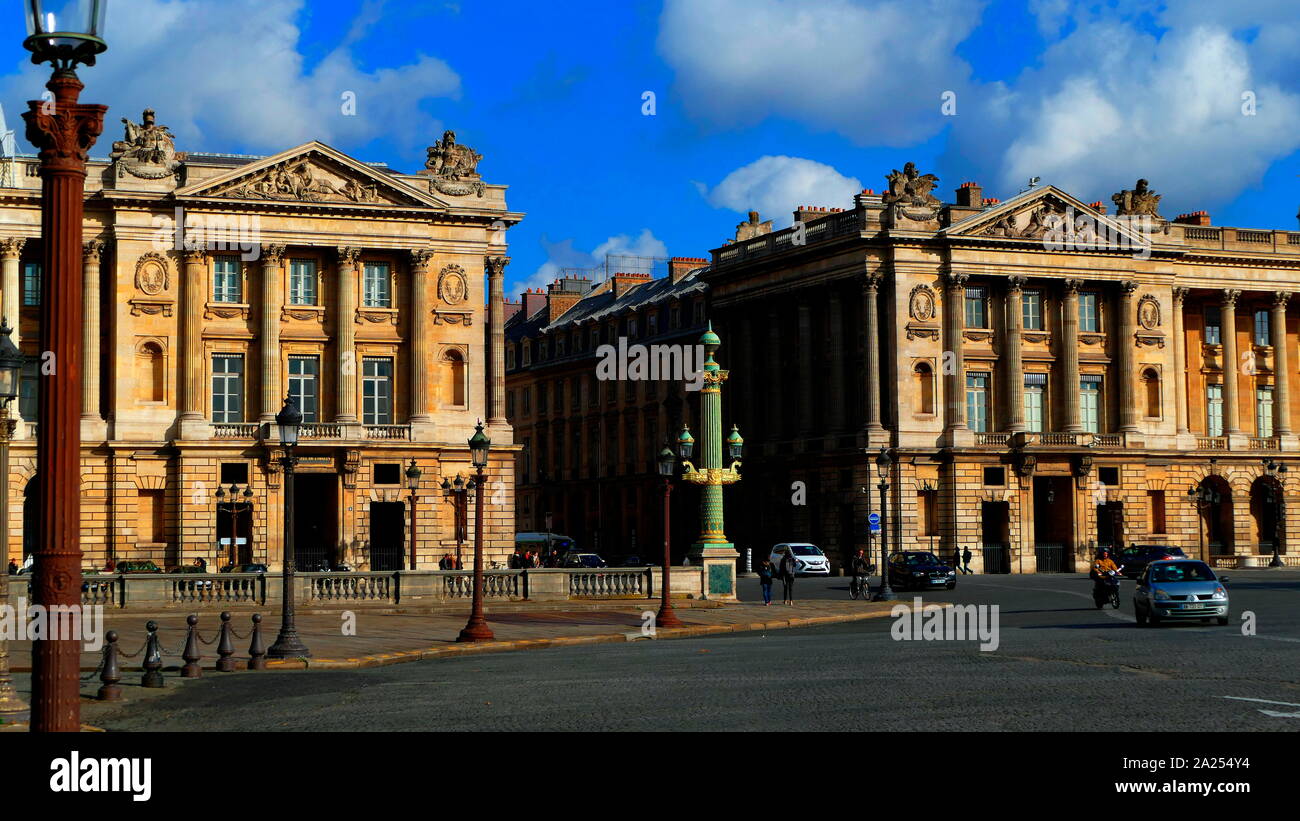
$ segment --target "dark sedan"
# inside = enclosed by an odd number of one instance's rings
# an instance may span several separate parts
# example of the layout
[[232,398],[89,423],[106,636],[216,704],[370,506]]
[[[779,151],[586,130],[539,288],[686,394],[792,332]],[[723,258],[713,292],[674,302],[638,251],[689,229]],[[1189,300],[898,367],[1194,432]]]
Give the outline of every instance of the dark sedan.
[[1115,559],[1116,563],[1122,566],[1122,575],[1130,579],[1135,579],[1140,576],[1150,562],[1182,559],[1186,558],[1182,549],[1174,546],[1153,544],[1143,545],[1139,544],[1123,549]]
[[917,588],[926,589],[941,587],[951,590],[956,587],[956,570],[949,565],[944,563],[933,553],[921,551],[896,552],[890,559],[888,569],[890,586],[895,589]]

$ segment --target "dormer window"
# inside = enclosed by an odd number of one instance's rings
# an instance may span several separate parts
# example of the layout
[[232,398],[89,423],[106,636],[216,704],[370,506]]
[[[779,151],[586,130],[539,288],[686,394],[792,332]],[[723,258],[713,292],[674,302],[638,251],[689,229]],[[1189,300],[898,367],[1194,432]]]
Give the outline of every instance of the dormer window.
[[532,347],[530,339],[523,342],[523,366],[527,367],[532,364]]

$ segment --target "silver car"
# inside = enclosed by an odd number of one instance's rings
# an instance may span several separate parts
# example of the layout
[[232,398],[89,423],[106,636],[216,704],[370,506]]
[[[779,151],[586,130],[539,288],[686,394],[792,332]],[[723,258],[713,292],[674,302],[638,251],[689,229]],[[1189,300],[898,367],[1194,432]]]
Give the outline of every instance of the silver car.
[[1133,598],[1137,626],[1157,625],[1164,620],[1215,620],[1221,626],[1229,623],[1229,598],[1225,585],[1228,578],[1217,576],[1205,562],[1192,560],[1151,561],[1139,576]]

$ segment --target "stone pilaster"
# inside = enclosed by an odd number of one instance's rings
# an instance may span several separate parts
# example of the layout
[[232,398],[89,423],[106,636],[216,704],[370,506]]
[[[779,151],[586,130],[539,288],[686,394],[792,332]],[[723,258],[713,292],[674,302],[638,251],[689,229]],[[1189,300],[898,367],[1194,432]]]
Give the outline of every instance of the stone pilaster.
[[180,438],[207,438],[208,425],[204,415],[204,389],[208,368],[204,358],[202,331],[204,319],[204,307],[208,286],[207,253],[201,249],[184,251],[184,302],[181,323],[181,358],[177,365],[177,381],[181,391]]
[[1174,371],[1176,423],[1176,433],[1181,435],[1190,433],[1188,425],[1187,356],[1186,340],[1184,325],[1184,303],[1189,289],[1176,286],[1173,290],[1173,337],[1175,362]]
[[1007,428],[1011,433],[1025,430],[1024,405],[1023,343],[1023,289],[1026,281],[1026,277],[1014,276],[1007,280],[1006,309],[1006,376],[1009,416],[1009,423]]
[[1136,321],[1135,294],[1138,284],[1134,279],[1121,282],[1119,310],[1118,335],[1117,379],[1119,387],[1120,432],[1138,432],[1135,392],[1136,369],[1134,351],[1136,343]]
[[1238,384],[1239,364],[1237,346],[1235,317],[1236,313],[1236,304],[1241,292],[1236,289],[1224,289],[1220,321],[1222,348],[1223,397],[1224,405],[1224,431],[1228,436],[1241,434],[1238,400]]
[[510,261],[510,257],[491,257],[486,260],[488,272],[489,288],[488,322],[489,326],[488,351],[488,427],[502,427],[506,425],[505,402],[505,350],[504,327],[504,269]]
[[100,379],[101,310],[100,263],[105,244],[102,239],[92,239],[83,243],[83,333],[81,430],[83,440],[103,439],[107,432],[100,411]]
[[1064,430],[1068,432],[1082,432],[1080,401],[1080,372],[1078,348],[1079,320],[1079,304],[1078,291],[1083,281],[1075,279],[1068,279],[1063,282],[1064,294],[1062,301],[1062,324],[1061,353],[1063,384],[1061,394],[1066,412]]
[[337,268],[338,304],[336,324],[336,349],[337,357],[335,422],[356,424],[357,374],[360,365],[355,354],[355,335],[357,288],[356,270],[360,260],[360,250],[352,247],[339,247]]
[[261,252],[262,271],[261,318],[261,371],[260,382],[262,403],[260,421],[273,422],[276,414],[281,408],[282,391],[287,390],[287,384],[281,380],[280,327],[283,296],[285,245],[281,244],[263,245]]
[[943,322],[945,337],[945,356],[941,366],[945,387],[946,427],[950,434],[968,430],[966,415],[964,359],[964,311],[965,289],[969,275],[949,272],[946,277]]
[[802,439],[806,438],[813,431],[815,422],[813,400],[813,361],[812,308],[808,300],[800,301],[797,308],[798,380],[798,392],[797,403],[799,418],[797,428]]
[[431,422],[429,397],[430,365],[429,339],[430,335],[429,268],[434,252],[427,249],[411,250],[411,356],[410,371],[411,387],[410,424],[422,425]]
[[21,252],[26,242],[26,238],[12,237],[0,240],[0,268],[2,268],[2,279],[0,279],[0,309],[13,331],[10,337],[15,346],[20,346],[21,273],[20,264]]
[[878,437],[883,431],[881,412],[880,353],[880,341],[878,303],[879,288],[882,277],[876,273],[866,273],[863,278],[862,304],[863,316],[864,358],[866,385],[865,415],[868,440],[871,441],[874,432]]
[[[773,368],[781,368],[783,361],[782,330],[782,319],[780,311],[773,307],[768,311],[768,332],[767,353],[768,361]],[[778,394],[773,396],[767,406],[767,439],[772,442],[785,438],[784,396]]]
[[1270,322],[1271,340],[1274,356],[1274,392],[1273,403],[1275,436],[1287,436],[1291,434],[1289,390],[1290,375],[1288,357],[1286,327],[1286,311],[1291,292],[1280,291],[1274,293],[1273,297]]

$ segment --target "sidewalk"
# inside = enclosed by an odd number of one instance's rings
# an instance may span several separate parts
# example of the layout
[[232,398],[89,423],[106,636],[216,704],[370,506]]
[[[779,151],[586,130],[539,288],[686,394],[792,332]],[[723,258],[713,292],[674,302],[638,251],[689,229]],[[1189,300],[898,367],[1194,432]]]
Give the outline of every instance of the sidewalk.
[[[497,641],[464,645],[455,641],[469,614],[469,607],[453,611],[420,614],[358,609],[348,612],[300,614],[296,619],[299,635],[312,652],[311,659],[268,661],[269,669],[355,669],[427,659],[481,653],[797,627],[887,616],[893,603],[874,603],[845,600],[810,600],[787,606],[690,600],[674,601],[674,607],[685,628],[653,630],[653,617],[659,605],[658,599],[495,605],[485,615]],[[115,629],[119,635],[119,665],[124,673],[140,670],[146,621],[156,620],[166,669],[178,669],[186,635],[186,613],[171,611],[160,613],[106,614],[103,633]],[[203,669],[214,669],[220,621],[217,613],[202,613],[198,626],[201,638],[209,643],[200,647]],[[240,637],[234,640],[236,665],[243,670],[248,660],[250,613],[234,613],[231,623]],[[14,673],[30,672],[30,642],[10,642],[11,663]],[[264,647],[273,644],[280,624],[279,611],[263,611],[262,632]],[[86,674],[99,668],[100,652],[83,653],[81,667]],[[343,634],[349,626],[355,635]]]

